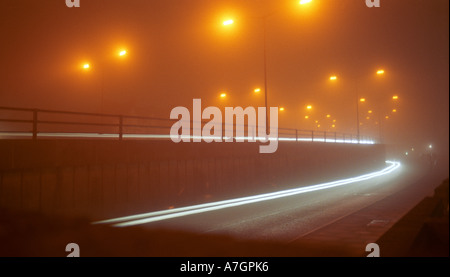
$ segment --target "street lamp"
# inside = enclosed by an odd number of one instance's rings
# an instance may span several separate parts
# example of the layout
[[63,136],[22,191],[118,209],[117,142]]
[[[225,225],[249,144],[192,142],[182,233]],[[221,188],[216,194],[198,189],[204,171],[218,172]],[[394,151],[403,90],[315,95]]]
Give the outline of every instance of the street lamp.
[[[359,144],[360,142],[360,127],[359,110],[359,104],[362,103],[366,102],[366,99],[364,98],[359,98],[358,88],[358,84],[359,80],[357,78],[356,80],[356,111],[357,131],[357,139]],[[376,71],[377,76],[378,75],[384,75],[385,73],[384,69],[380,69]],[[330,81],[335,81],[337,80],[337,76],[335,75],[333,75],[329,77]],[[398,99],[398,96],[393,96],[397,98],[392,98],[394,99]]]
[[[102,60],[101,60],[97,63],[101,65],[99,66],[95,66],[95,68],[99,68],[100,76],[101,95],[100,106],[100,112],[103,113],[103,107],[104,87],[104,70],[105,66],[102,64],[106,61]],[[84,64],[83,62],[82,68],[85,72],[86,71],[91,69],[91,64],[87,62],[85,62]],[[127,55],[127,51],[124,49],[122,49],[117,52],[117,55],[120,57]]]
[[[277,13],[277,11],[265,15],[261,17],[261,18],[263,22],[263,51],[264,73],[264,91],[265,97],[264,102],[265,100],[266,116],[266,132],[270,132],[269,128],[268,127],[269,122],[268,115],[269,115],[267,99],[268,92],[267,79],[267,48],[266,44],[267,38],[267,31],[266,24],[267,18]],[[228,19],[222,22],[224,26],[228,26],[234,23],[233,19]],[[313,1],[311,0],[302,0],[298,3],[301,5],[307,4]]]
[[231,25],[235,22],[231,19],[230,19],[223,21],[223,23],[224,26]]

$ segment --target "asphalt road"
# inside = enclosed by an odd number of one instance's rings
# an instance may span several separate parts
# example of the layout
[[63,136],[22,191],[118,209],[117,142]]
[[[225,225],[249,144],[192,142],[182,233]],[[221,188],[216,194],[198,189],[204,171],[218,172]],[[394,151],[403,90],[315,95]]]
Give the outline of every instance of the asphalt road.
[[81,250],[81,256],[120,257],[126,256],[165,257],[257,257],[277,256],[282,257],[321,256],[363,256],[366,242],[374,242],[396,222],[426,196],[431,195],[434,189],[443,180],[431,180],[429,170],[426,166],[402,164],[400,168],[389,174],[367,180],[330,188],[258,202],[199,213],[126,227],[113,227],[119,223],[93,224],[91,220],[82,218],[52,217],[34,214],[28,214],[0,211],[0,256],[35,256],[39,257],[54,256],[68,256],[65,250],[67,243],[77,243]]
[[150,230],[174,230],[206,235],[225,235],[232,238],[245,241],[290,243],[294,243],[304,237],[354,214],[392,196],[405,190],[409,191],[408,196],[399,203],[394,199],[397,205],[393,211],[388,204],[383,212],[377,206],[378,218],[381,212],[383,220],[373,219],[366,223],[386,227],[377,229],[375,234],[370,235],[374,238],[379,236],[397,221],[422,199],[433,192],[433,188],[428,185],[418,186],[417,181],[427,175],[427,168],[403,164],[403,165],[391,173],[366,180],[340,186],[264,201],[199,213],[161,220],[137,225]]

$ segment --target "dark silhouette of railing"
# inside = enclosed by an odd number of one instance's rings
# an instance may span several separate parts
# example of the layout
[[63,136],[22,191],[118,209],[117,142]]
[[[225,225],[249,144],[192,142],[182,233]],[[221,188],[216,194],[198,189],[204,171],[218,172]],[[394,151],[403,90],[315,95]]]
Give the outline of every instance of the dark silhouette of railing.
[[[92,113],[39,109],[4,107],[0,106],[0,138],[30,138],[36,141],[39,137],[102,138],[111,138],[121,140],[125,138],[165,139],[169,139],[172,126],[179,120],[140,116]],[[314,130],[304,130],[292,128],[278,128],[278,140],[347,143],[374,143],[370,139],[361,137],[359,142],[356,135],[345,133]],[[226,128],[232,128],[234,135],[237,128],[243,128],[246,135],[243,139],[263,139],[257,135],[257,126],[247,125],[227,124],[223,122],[219,139],[231,139],[226,137]],[[189,120],[190,137],[193,137],[194,130],[201,134],[201,130],[208,121],[202,121],[199,128],[194,127],[196,122]]]

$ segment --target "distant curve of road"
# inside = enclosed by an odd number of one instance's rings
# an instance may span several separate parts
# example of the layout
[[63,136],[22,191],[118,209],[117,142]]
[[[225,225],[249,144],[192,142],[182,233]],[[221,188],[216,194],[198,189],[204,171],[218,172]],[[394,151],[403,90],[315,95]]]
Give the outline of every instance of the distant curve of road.
[[[408,188],[414,181],[423,176],[424,172],[397,162],[388,162],[383,170],[374,171],[372,175],[366,174],[343,180],[338,180],[322,184],[279,192],[200,205],[146,213],[96,222],[121,227],[133,226],[138,225],[145,228],[179,230],[201,234],[214,234],[227,235],[238,239],[266,241],[291,242],[388,197],[400,191]],[[410,203],[405,203],[404,209],[396,210],[393,215],[386,215],[394,221],[398,219],[414,206],[419,197]],[[429,191],[425,188],[422,192]]]

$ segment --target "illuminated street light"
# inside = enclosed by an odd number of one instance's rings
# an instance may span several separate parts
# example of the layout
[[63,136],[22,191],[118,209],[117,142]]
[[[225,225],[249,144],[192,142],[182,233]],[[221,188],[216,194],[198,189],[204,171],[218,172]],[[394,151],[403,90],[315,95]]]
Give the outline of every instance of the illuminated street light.
[[[269,115],[268,100],[267,69],[267,18],[268,18],[273,15],[278,13],[277,10],[276,12],[272,12],[264,15],[260,17],[262,19],[263,37],[263,47],[264,81],[264,99],[266,111],[265,125],[267,126],[266,130],[270,130],[269,125]],[[234,23],[233,19],[228,19],[223,21],[223,26],[228,26],[234,24]],[[300,0],[299,4],[302,5],[312,2],[312,0]]]
[[368,113],[371,114],[374,112],[371,110],[369,110]]
[[[357,135],[357,139],[359,144],[360,142],[360,125],[361,127],[362,123],[360,123],[360,113],[359,108],[360,103],[362,103],[366,102],[366,99],[364,98],[359,98],[358,87],[359,80],[357,78],[356,81],[355,99],[356,103],[356,119]],[[378,75],[384,75],[385,73],[384,69],[380,69],[376,71],[377,76]],[[333,75],[329,77],[330,81],[333,81],[337,79],[337,76]],[[370,109],[367,113],[372,114],[372,112]],[[399,99],[397,98],[399,97],[395,96],[394,100]]]
[[258,88],[254,89],[255,94],[256,93],[258,93],[262,90],[259,88]]
[[298,3],[301,5],[302,5],[312,2],[312,0],[302,0]]
[[398,111],[395,109],[393,109],[392,112],[395,113]]
[[309,110],[313,109],[312,108],[312,105],[307,105],[306,109]]
[[399,97],[396,95],[395,95],[391,98],[394,100],[398,100]]
[[222,98],[224,98],[228,95],[225,93],[221,93],[220,96]]
[[89,63],[85,63],[84,65],[83,63],[83,69],[89,69],[90,68],[90,64]]
[[427,147],[430,149],[432,149],[432,145],[431,144]]
[[280,111],[284,111],[286,109],[284,107],[280,107],[279,109]]
[[308,119],[309,119],[309,116],[307,115],[303,118]]
[[327,114],[326,117],[329,118],[332,116],[329,114]]
[[126,50],[122,50],[119,52],[119,56],[124,56],[128,53],[127,52]]
[[385,119],[389,119],[389,115],[388,117],[386,114]]
[[223,23],[224,26],[231,25],[235,22],[231,19],[227,19],[229,20],[225,20]]

